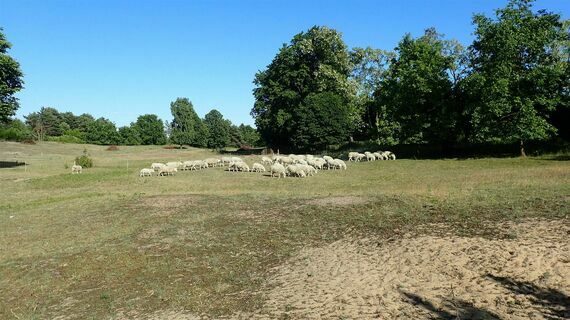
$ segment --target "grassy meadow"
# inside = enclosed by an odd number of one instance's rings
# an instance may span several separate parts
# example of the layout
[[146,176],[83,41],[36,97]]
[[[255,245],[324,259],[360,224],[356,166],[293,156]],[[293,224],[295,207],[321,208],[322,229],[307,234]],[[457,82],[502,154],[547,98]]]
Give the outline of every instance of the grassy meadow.
[[[459,235],[477,235],[500,238],[513,236],[496,227],[498,221],[514,221],[536,217],[568,221],[570,210],[570,162],[551,157],[377,161],[348,164],[347,171],[323,171],[312,177],[277,179],[258,173],[230,173],[221,168],[182,172],[172,177],[138,177],[138,171],[152,162],[203,159],[217,154],[203,149],[166,149],[155,146],[119,147],[119,151],[107,151],[105,146],[41,143],[33,145],[0,141],[0,160],[23,160],[29,165],[0,169],[0,319],[101,319],[143,316],[158,310],[185,310],[200,315],[215,317],[257,310],[264,302],[265,280],[274,269],[305,246],[325,244],[346,237],[367,237],[392,238],[407,232],[436,233],[442,230],[428,227],[435,223],[447,226],[446,231]],[[70,173],[74,158],[82,154],[85,147],[96,165],[77,176]],[[260,161],[258,156],[245,156],[246,162]]]

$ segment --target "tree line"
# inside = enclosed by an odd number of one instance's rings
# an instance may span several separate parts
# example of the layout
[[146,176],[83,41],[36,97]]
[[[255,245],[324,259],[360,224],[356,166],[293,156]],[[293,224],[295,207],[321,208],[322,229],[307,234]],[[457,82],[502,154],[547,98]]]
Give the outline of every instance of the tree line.
[[103,145],[163,145],[169,143],[179,145],[186,145],[219,149],[226,147],[237,147],[258,146],[260,137],[252,126],[242,124],[238,126],[234,125],[228,120],[224,119],[222,114],[216,110],[211,110],[202,120],[195,112],[191,102],[186,98],[179,98],[170,104],[173,117],[172,122],[162,121],[156,114],[147,114],[141,115],[133,122],[128,125],[117,128],[113,122],[103,117],[95,119],[92,115],[85,113],[80,115],[76,115],[70,112],[60,112],[56,109],[51,107],[42,107],[39,111],[28,114],[23,121],[14,118],[10,122],[0,126],[0,138],[11,140],[24,140],[29,139],[76,143],[89,143]]
[[548,139],[558,134],[568,139],[569,135],[567,123],[570,91],[569,46],[569,21],[561,19],[560,15],[543,10],[533,11],[531,0],[512,0],[503,8],[495,10],[495,18],[477,14],[473,18],[475,40],[467,48],[455,40],[447,39],[434,28],[428,28],[423,35],[415,38],[409,34],[405,34],[393,51],[370,48],[354,48],[349,50],[338,31],[319,25],[294,36],[290,43],[284,44],[268,67],[255,75],[254,104],[251,114],[263,139],[272,147],[300,150],[316,150],[353,140],[372,140],[384,145],[405,144],[427,144],[450,145],[460,143],[520,143],[524,155],[524,141]]

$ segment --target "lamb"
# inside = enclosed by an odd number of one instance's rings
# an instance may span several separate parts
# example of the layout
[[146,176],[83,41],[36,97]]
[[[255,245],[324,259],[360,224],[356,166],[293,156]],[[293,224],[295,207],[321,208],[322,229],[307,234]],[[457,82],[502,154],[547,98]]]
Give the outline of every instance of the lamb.
[[140,170],[140,172],[139,176],[142,177],[148,176],[152,176],[154,172],[154,169],[150,168],[144,168]]
[[349,152],[348,155],[348,160],[351,161],[355,161],[358,156],[358,152]]
[[161,168],[158,173],[158,176],[171,175],[175,175],[173,174],[177,172],[177,168],[176,167],[166,166],[162,168]]
[[152,162],[151,167],[154,171],[159,171],[160,169],[161,168],[166,166],[165,164],[161,163],[153,163]]
[[78,165],[74,162],[73,166],[71,167],[72,171],[72,174],[76,174],[74,173],[81,174],[82,172],[82,166]]
[[264,166],[262,164],[258,163],[254,163],[252,166],[252,171],[255,172],[265,172],[266,170]]
[[277,173],[279,179],[282,175],[284,177],[286,176],[286,172],[285,168],[282,164],[278,163],[274,163],[270,168],[272,178],[276,172]]

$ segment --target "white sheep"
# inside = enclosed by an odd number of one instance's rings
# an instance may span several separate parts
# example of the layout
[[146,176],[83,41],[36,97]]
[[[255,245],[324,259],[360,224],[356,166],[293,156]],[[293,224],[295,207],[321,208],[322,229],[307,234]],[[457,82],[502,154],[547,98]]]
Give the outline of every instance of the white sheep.
[[343,160],[339,159],[334,159],[333,161],[334,165],[340,169],[342,169],[346,170],[347,168],[346,164]]
[[263,156],[261,160],[261,163],[264,164],[271,164],[273,163],[272,159],[266,156]]
[[304,169],[298,165],[292,164],[294,165],[288,165],[286,168],[286,172],[291,176],[295,176],[303,178],[306,177],[306,173]]
[[232,162],[232,158],[230,157],[223,157],[222,156],[221,161],[222,166],[228,165]]
[[367,161],[374,161],[376,160],[376,156],[375,158],[374,154],[371,153],[367,151],[366,153],[365,151],[365,156]]
[[348,155],[348,160],[351,161],[355,161],[358,156],[358,152],[349,152]]
[[72,173],[73,174],[81,174],[82,172],[82,166],[78,165],[74,162],[73,166],[71,167]]
[[270,168],[272,178],[276,172],[277,173],[279,179],[282,175],[284,177],[286,176],[286,172],[285,168],[282,164],[278,163],[274,163]]
[[154,169],[150,168],[144,168],[140,170],[140,172],[139,176],[142,177],[148,176],[152,176],[154,172]]
[[243,160],[241,158],[237,157],[231,157],[231,161],[234,162],[243,162]]
[[377,160],[383,160],[383,157],[382,157],[381,153],[377,152],[374,152],[373,154]]
[[181,168],[182,168],[183,164],[183,163],[179,161],[174,161],[176,162],[167,162],[166,165],[167,167],[178,168],[176,169]]
[[254,163],[252,166],[252,171],[255,172],[265,172],[266,170],[264,166],[262,164],[258,163]]
[[208,158],[203,161],[207,164],[208,167],[213,167],[220,166],[221,164],[221,160],[216,158]]
[[297,166],[301,167],[305,172],[308,176],[312,176],[317,172],[316,168],[310,165],[306,164],[298,164]]
[[173,174],[177,172],[177,168],[176,167],[166,166],[162,168],[161,168],[158,173],[158,176],[171,175],[175,175]]
[[161,168],[167,166],[163,163],[153,163],[152,162],[151,167],[154,171],[159,171],[160,169]]
[[355,161],[359,162],[366,157],[366,155],[361,153],[358,153],[356,156]]

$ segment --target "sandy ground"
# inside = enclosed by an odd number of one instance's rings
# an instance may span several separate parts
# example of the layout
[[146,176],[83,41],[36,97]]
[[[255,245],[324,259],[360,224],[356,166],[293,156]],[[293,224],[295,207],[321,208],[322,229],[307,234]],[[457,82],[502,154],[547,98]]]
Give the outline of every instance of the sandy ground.
[[[304,249],[295,257],[275,270],[274,276],[267,283],[267,301],[265,306],[254,314],[241,314],[230,317],[236,319],[478,319],[570,319],[570,222],[527,221],[519,224],[506,224],[512,239],[505,240],[444,236],[406,236],[390,242],[366,239],[340,241],[321,247]],[[151,319],[197,319],[198,317],[176,312],[154,314]]]

